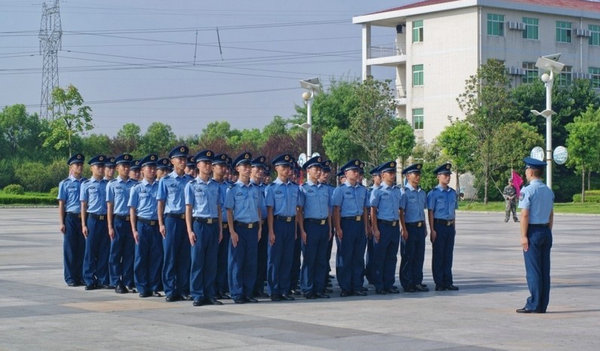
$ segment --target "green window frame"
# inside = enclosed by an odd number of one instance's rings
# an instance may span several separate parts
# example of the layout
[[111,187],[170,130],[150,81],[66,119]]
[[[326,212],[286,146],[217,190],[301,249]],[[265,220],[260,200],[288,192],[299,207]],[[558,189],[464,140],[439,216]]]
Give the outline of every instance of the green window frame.
[[589,44],[589,45],[596,46],[600,46],[600,25],[594,25],[590,24],[589,26],[588,24],[588,30],[590,31]]
[[590,77],[592,88],[598,89],[599,87],[600,89],[600,67],[590,67],[589,66],[588,71],[591,76],[591,79]]
[[558,85],[563,87],[571,85],[573,81],[572,74],[572,66],[564,66],[563,70],[561,72],[558,76]]
[[413,86],[420,86],[424,85],[424,69],[423,64],[418,64],[420,65],[414,65],[412,66],[413,80]]
[[487,33],[488,35],[499,36],[504,36],[504,15],[494,14],[487,14]]
[[535,62],[523,62],[522,67],[524,69],[525,73],[522,78],[522,82],[526,84],[533,83],[538,79],[538,69],[539,68],[535,67]]
[[412,119],[413,129],[416,130],[420,130],[424,129],[424,109],[422,108],[417,108],[412,110]]
[[424,31],[423,20],[417,20],[412,22],[412,42],[423,42],[424,38]]
[[539,20],[536,18],[523,17],[523,22],[525,25],[525,29],[523,32],[523,38],[526,39],[538,40],[539,39],[538,34],[539,36]]
[[571,23],[572,22],[557,21],[556,24],[556,40],[557,42],[566,43],[571,43],[572,38]]

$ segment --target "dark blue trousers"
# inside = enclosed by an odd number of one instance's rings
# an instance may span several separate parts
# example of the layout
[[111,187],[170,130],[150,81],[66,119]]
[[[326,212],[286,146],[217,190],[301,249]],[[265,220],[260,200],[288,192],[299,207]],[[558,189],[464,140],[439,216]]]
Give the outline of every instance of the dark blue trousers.
[[230,239],[229,250],[229,285],[231,297],[236,300],[246,297],[252,297],[256,277],[257,265],[258,229],[257,225],[250,229],[243,225],[235,225],[235,232],[238,234],[239,240],[236,247],[233,247]]
[[336,261],[336,275],[340,288],[344,291],[350,292],[359,291],[363,286],[364,256],[366,243],[366,239],[364,229],[364,223],[361,221],[356,221],[352,219],[341,219],[341,225],[343,236],[342,241],[336,237],[337,248]]
[[215,291],[220,294],[224,294],[229,291],[228,266],[228,253],[230,242],[230,237],[229,228],[222,228],[222,236],[223,234],[222,241],[218,244],[217,264],[217,274],[215,282]]
[[372,263],[372,272],[373,284],[377,290],[386,290],[391,289],[395,281],[395,273],[397,261],[397,256],[399,247],[400,235],[399,224],[398,223],[394,226],[383,223],[378,223],[378,227],[380,232],[380,238],[378,243],[373,237],[373,252],[371,257]]
[[211,224],[193,221],[193,230],[196,236],[196,243],[191,248],[190,295],[196,300],[214,298],[215,294],[215,280],[217,272],[217,261],[219,242],[218,243],[219,229],[219,223],[215,222]]
[[263,225],[261,238],[258,242],[257,259],[257,276],[254,289],[254,295],[258,296],[260,294],[264,293],[264,286],[267,279],[267,272],[268,250],[268,227],[265,219],[265,223]]
[[191,261],[190,256],[191,248],[184,219],[165,216],[164,220],[166,232],[166,236],[163,241],[164,262],[162,280],[164,291],[166,295],[175,297],[185,295],[189,295],[190,289],[190,267]]
[[425,248],[425,227],[424,223],[421,227],[407,224],[408,235],[408,239],[401,241],[401,249],[400,280],[401,284],[404,289],[414,288],[418,284],[422,284],[423,276],[423,268]]
[[371,238],[367,238],[367,248],[365,264],[365,276],[367,280],[370,284],[374,284],[373,273],[373,261],[372,263],[373,255],[373,250],[374,238],[370,237]]
[[87,220],[88,236],[85,243],[85,252],[83,264],[83,278],[86,285],[109,285],[109,278],[108,261],[110,250],[110,239],[107,230],[107,223],[106,219],[102,220],[95,219],[92,215],[88,214]]
[[162,242],[163,240],[157,225],[152,226],[148,224],[137,221],[137,229],[139,237],[138,243],[135,247],[134,276],[137,289],[140,294],[147,294],[159,290],[160,280],[160,276],[162,268],[163,250]]
[[112,286],[116,286],[122,284],[128,287],[134,287],[133,269],[133,265],[135,253],[135,241],[132,234],[130,222],[114,217],[113,226],[114,224],[114,237],[110,245],[109,267],[110,277],[110,282]]
[[[294,243],[294,250],[292,264],[290,274],[290,290],[297,290],[299,287],[299,285],[301,270],[302,245],[301,236],[297,234]],[[299,233],[299,227],[298,225],[296,233]]]
[[527,284],[531,295],[528,298],[525,308],[539,312],[546,312],[549,301],[550,285],[550,253],[553,240],[551,230],[547,227],[537,227],[529,226],[527,235],[529,240],[529,244],[528,251],[524,252],[524,259],[525,263]]
[[434,223],[434,228],[437,234],[436,238],[432,245],[432,273],[434,281],[437,286],[445,287],[453,285],[452,269],[453,257],[453,250],[455,238],[455,228],[454,224],[448,226],[442,223]]
[[327,222],[323,225],[314,222],[304,221],[304,227],[307,234],[307,240],[306,244],[302,243],[302,254],[303,256],[301,274],[301,289],[304,294],[311,293],[322,293],[325,291],[327,272],[327,248],[329,240],[329,227]]
[[85,238],[82,233],[81,224],[81,218],[76,214],[66,214],[65,221],[65,231],[63,243],[64,273],[64,279],[67,284],[83,284],[83,280],[82,276],[83,270],[83,262],[85,250]]
[[296,226],[295,221],[288,222],[274,218],[273,223],[274,230],[276,237],[274,245],[269,244],[268,249],[268,255],[267,272],[269,289],[271,296],[278,295],[287,294],[291,287],[291,273],[294,255],[295,239],[295,232]]

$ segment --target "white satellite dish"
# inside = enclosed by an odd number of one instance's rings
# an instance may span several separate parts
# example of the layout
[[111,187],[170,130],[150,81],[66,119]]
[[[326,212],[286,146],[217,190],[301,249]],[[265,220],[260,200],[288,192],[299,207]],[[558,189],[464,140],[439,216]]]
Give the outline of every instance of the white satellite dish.
[[555,162],[559,165],[561,165],[565,164],[568,158],[568,153],[567,149],[563,146],[560,146],[556,147],[553,153],[553,158]]
[[538,146],[536,146],[531,150],[530,157],[531,157],[540,161],[544,161],[545,158],[544,149]]
[[307,157],[305,153],[301,153],[298,157],[297,162],[300,166],[304,166],[302,165],[307,161]]

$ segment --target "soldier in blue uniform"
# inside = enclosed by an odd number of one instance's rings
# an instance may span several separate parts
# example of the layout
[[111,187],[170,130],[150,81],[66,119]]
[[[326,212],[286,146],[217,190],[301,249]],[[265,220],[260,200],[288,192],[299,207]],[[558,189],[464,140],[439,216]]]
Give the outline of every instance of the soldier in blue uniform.
[[[367,248],[365,268],[365,276],[369,283],[373,284],[373,266],[371,260],[373,256],[373,237],[370,232],[367,238]],[[371,188],[367,189],[367,197],[369,200],[369,206],[370,204],[370,200],[373,190],[381,186],[381,172],[378,165],[369,172],[372,177],[373,184]],[[369,215],[371,210],[368,207]],[[370,217],[370,221],[372,224],[372,220]]]
[[130,165],[130,167],[129,178],[135,181],[141,181],[142,178],[140,174],[141,167],[140,162],[142,160],[133,160]]
[[308,160],[302,165],[307,175],[307,180],[300,188],[300,208],[303,220],[299,222],[303,259],[301,273],[301,286],[302,292],[307,299],[322,298],[330,297],[325,293],[327,273],[327,249],[329,240],[332,235],[330,213],[330,195],[328,187],[324,184],[319,183],[323,165],[321,156],[315,156]]
[[405,175],[407,182],[403,189],[400,205],[400,220],[402,228],[400,281],[405,292],[422,292],[429,291],[428,287],[423,283],[423,269],[425,249],[425,239],[427,235],[425,223],[425,211],[427,208],[427,194],[419,187],[421,176],[422,164],[417,163],[407,167],[401,172]]
[[399,216],[401,192],[400,188],[394,185],[396,174],[396,162],[392,161],[382,164],[377,167],[382,181],[381,186],[373,188],[370,198],[371,212],[371,227],[373,231],[373,246],[371,259],[372,261],[372,281],[377,294],[398,293],[399,291],[394,285],[398,250],[400,242],[400,233]]
[[158,203],[158,210],[159,230],[164,239],[163,244],[164,258],[162,280],[167,302],[182,300],[190,300],[189,292],[190,272],[190,255],[191,247],[189,242],[185,220],[185,206],[184,189],[187,182],[191,180],[190,176],[185,174],[187,159],[189,150],[187,146],[177,146],[170,152],[169,157],[174,167],[174,171],[159,180],[157,197]]
[[188,156],[187,158],[185,170],[185,174],[188,176],[188,180],[193,180],[197,175],[197,170],[195,161],[193,156]]
[[428,193],[427,198],[428,218],[430,229],[430,239],[432,243],[432,273],[435,284],[435,291],[452,290],[459,290],[453,283],[452,271],[453,253],[456,232],[455,229],[455,211],[458,207],[457,196],[455,190],[449,187],[451,176],[451,164],[447,163],[440,166],[434,170],[438,180],[438,185]]
[[129,178],[129,174],[130,164],[133,158],[130,154],[121,154],[115,158],[116,167],[118,174],[117,178],[110,180],[107,185],[106,192],[107,211],[108,233],[111,240],[109,260],[110,286],[115,286],[116,293],[128,293],[127,288],[133,289],[134,285],[133,269],[133,265],[135,253],[135,244],[131,230],[128,202],[131,188],[138,182]]
[[130,211],[130,222],[135,244],[134,277],[139,296],[143,298],[153,296],[160,297],[159,288],[163,254],[162,237],[159,231],[158,222],[157,201],[158,183],[155,179],[157,155],[151,154],[143,158],[140,162],[143,167],[144,178],[131,189],[128,204]]
[[[296,220],[296,238],[294,242],[294,252],[292,261],[292,265],[290,275],[290,287],[288,291],[288,295],[302,295],[301,291],[299,287],[300,279],[301,262],[302,250],[302,246],[301,239],[299,233],[299,224]],[[297,186],[299,181],[301,181],[301,172],[300,174],[301,167],[297,162],[292,156],[292,164],[289,181]]]
[[157,162],[156,180],[158,181],[159,180],[171,172],[171,163],[169,159],[167,158],[160,158]]
[[103,155],[97,155],[87,162],[91,166],[92,178],[82,183],[80,193],[82,233],[86,238],[85,251],[83,265],[83,276],[86,290],[92,290],[98,288],[110,288],[109,281],[108,261],[110,248],[110,239],[108,235],[106,217],[106,186],[107,182],[103,179],[104,173],[104,163],[107,158]]
[[333,213],[333,221],[336,232],[337,253],[336,266],[337,279],[341,289],[340,297],[355,295],[363,296],[367,295],[363,290],[364,252],[364,245],[368,228],[366,188],[358,184],[359,174],[363,162],[356,159],[346,163],[341,170],[344,174],[346,181],[335,189],[332,197]]
[[527,283],[530,294],[524,307],[516,310],[517,313],[545,313],[549,302],[550,282],[550,254],[552,245],[553,207],[554,195],[551,189],[540,180],[547,163],[528,157],[524,159],[526,166],[525,176],[529,184],[521,192],[518,206],[521,210],[521,243],[523,250]]
[[104,178],[107,182],[113,179],[114,179],[114,175],[116,164],[116,157],[112,156],[106,156],[104,171]]
[[227,190],[225,204],[230,232],[229,262],[229,283],[231,296],[235,303],[258,302],[252,295],[256,279],[257,261],[257,246],[261,236],[262,226],[260,221],[261,215],[262,198],[259,188],[250,183],[251,162],[252,156],[249,152],[243,152],[232,162],[239,176],[237,181]]
[[282,154],[272,160],[272,164],[275,168],[278,176],[266,189],[267,220],[269,228],[268,269],[268,284],[272,301],[295,300],[289,293],[291,288],[291,274],[296,236],[296,216],[301,215],[298,210],[299,202],[299,187],[288,180],[292,171],[291,154]]
[[191,249],[191,261],[190,292],[192,296],[194,306],[210,305],[223,305],[215,296],[215,281],[217,269],[217,258],[219,242],[222,240],[220,187],[218,183],[211,179],[212,165],[214,154],[211,150],[202,150],[193,157],[197,164],[197,177],[185,186],[186,222]]
[[82,233],[81,226],[81,214],[80,191],[81,185],[86,179],[82,177],[84,154],[77,153],[69,158],[67,162],[69,166],[69,177],[59,183],[58,199],[60,230],[63,234],[64,279],[68,286],[76,286],[83,285],[82,270],[85,247],[85,238]]
[[228,189],[232,185],[226,178],[232,159],[226,154],[217,154],[214,158],[212,164],[213,175],[213,180],[218,183],[220,190],[221,215],[222,239],[219,244],[217,259],[217,270],[215,282],[215,297],[218,299],[227,299],[231,297],[227,294],[229,290],[228,275],[228,250],[230,243],[230,238],[229,227],[227,221],[227,211],[224,205],[225,201],[225,197]]
[[[331,160],[326,160],[322,162],[322,170],[321,174],[319,178],[319,183],[324,185],[327,189],[329,194],[330,202],[329,200],[330,208],[330,218],[331,216],[332,207],[331,202],[331,197],[335,188],[329,184],[329,178],[331,174]],[[332,234],[328,242],[326,258],[327,268],[325,275],[327,286],[322,293],[324,294],[332,292],[332,290],[328,288],[332,285],[329,279],[334,277],[329,275],[331,268],[330,264],[333,242],[333,237],[334,227],[332,221]]]
[[253,159],[251,163],[251,171],[250,182],[259,188],[261,196],[263,196],[261,211],[262,232],[260,240],[258,241],[257,262],[257,276],[253,293],[253,297],[268,297],[264,290],[264,287],[267,280],[267,257],[268,227],[266,224],[267,211],[264,199],[266,186],[263,181],[266,168],[266,156],[260,156]]

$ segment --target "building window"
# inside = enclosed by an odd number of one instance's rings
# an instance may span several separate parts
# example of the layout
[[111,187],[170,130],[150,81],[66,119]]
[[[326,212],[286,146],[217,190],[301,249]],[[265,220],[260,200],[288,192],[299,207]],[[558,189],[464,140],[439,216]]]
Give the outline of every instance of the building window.
[[589,45],[600,46],[600,25],[588,25],[588,28],[590,32],[589,43]]
[[557,21],[556,24],[556,42],[570,43],[571,41],[571,23],[569,22]]
[[533,18],[523,17],[523,22],[525,25],[525,29],[523,32],[523,38],[528,39],[538,40],[538,20],[537,18]]
[[492,14],[488,14],[487,17],[487,34],[490,35],[499,36],[503,36],[504,34],[504,15]]
[[424,126],[424,115],[423,108],[412,109],[412,115],[413,129],[418,130],[422,130]]
[[596,88],[596,89],[600,88],[600,68],[598,67],[589,67],[589,73],[591,76],[591,80],[592,88]]
[[420,86],[424,85],[424,74],[423,65],[421,64],[419,65],[414,65],[412,66],[413,76],[413,86]]
[[412,42],[423,42],[424,37],[423,36],[423,30],[424,32],[423,24],[423,20],[419,20],[417,21],[413,21],[412,24]]
[[572,84],[572,66],[564,66],[563,70],[561,72],[558,77],[558,85],[561,86],[567,86]]
[[523,62],[522,66],[525,72],[523,76],[522,81],[524,83],[534,83],[538,78],[538,70],[536,66],[535,68],[535,62]]

